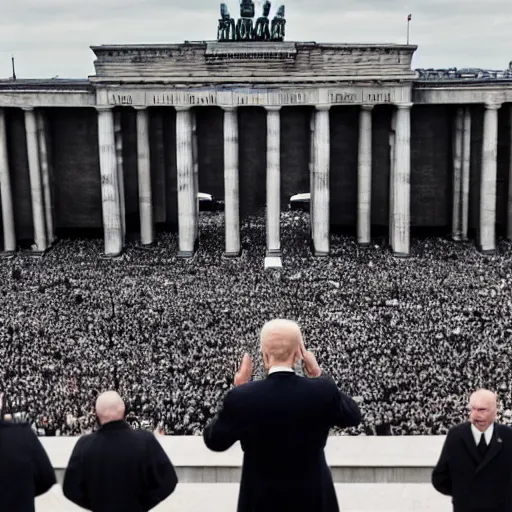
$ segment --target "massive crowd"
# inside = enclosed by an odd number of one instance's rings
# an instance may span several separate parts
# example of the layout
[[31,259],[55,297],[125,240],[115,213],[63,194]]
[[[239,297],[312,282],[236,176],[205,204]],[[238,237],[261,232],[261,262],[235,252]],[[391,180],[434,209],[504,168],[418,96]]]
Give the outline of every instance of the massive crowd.
[[[0,387],[5,411],[30,422],[39,435],[74,435],[95,429],[94,400],[100,391],[116,388],[127,401],[129,421],[140,427],[177,435],[199,434],[216,410],[224,393],[231,387],[233,375],[243,353],[248,350],[259,362],[259,331],[266,320],[276,317],[296,319],[303,329],[306,346],[314,352],[324,370],[334,377],[341,389],[355,397],[362,410],[364,423],[346,433],[373,435],[440,434],[466,417],[467,393],[482,385],[498,391],[501,422],[512,423],[512,382],[510,368],[512,349],[512,245],[501,240],[496,256],[482,256],[469,244],[458,244],[441,238],[414,240],[410,259],[394,259],[384,241],[376,239],[370,249],[359,248],[352,237],[332,235],[332,258],[314,259],[309,250],[307,213],[286,212],[282,221],[283,270],[264,270],[265,222],[260,216],[245,221],[242,228],[243,254],[239,259],[224,259],[223,214],[201,214],[200,250],[192,260],[177,259],[177,235],[160,233],[155,247],[146,251],[131,243],[121,258],[114,260],[102,259],[102,240],[62,240],[40,260],[21,255],[0,261]],[[264,377],[261,361],[255,369],[255,379]]]

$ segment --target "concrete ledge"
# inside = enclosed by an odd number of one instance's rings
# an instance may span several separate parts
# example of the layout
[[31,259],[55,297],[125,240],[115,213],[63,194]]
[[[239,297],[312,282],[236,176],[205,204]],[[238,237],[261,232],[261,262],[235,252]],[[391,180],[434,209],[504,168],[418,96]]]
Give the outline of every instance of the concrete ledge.
[[[325,449],[327,461],[331,467],[358,468],[428,468],[434,467],[441,451],[445,436],[391,436],[387,437],[371,436],[330,436]],[[183,467],[225,467],[229,468],[241,466],[243,453],[238,442],[225,452],[218,453],[208,450],[204,444],[202,436],[157,436],[158,440],[175,465]],[[65,468],[78,437],[41,437],[40,440],[48,454],[52,463],[55,468]]]
[[224,252],[223,257],[228,259],[237,258],[241,256],[241,251],[239,252]]
[[[429,483],[432,469],[437,462],[445,436],[364,437],[331,436],[325,449],[327,461],[331,469],[334,481],[339,483]],[[205,446],[201,436],[156,436],[175,466],[181,482],[186,483],[236,483],[240,481],[240,476],[243,453],[238,443],[226,452],[218,453],[209,451]],[[41,438],[41,440],[57,473],[58,479],[62,478],[73,448],[78,438]]]

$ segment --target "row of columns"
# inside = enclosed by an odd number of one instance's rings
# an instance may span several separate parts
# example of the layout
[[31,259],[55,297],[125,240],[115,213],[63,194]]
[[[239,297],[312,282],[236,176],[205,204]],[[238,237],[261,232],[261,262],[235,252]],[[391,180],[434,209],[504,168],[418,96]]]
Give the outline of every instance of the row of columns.
[[[34,243],[36,252],[44,252],[55,240],[54,218],[51,171],[48,153],[48,134],[46,119],[41,111],[37,111],[32,108],[24,108],[24,113],[30,188],[31,204],[34,232]],[[15,252],[17,246],[14,219],[14,208],[9,168],[6,126],[5,110],[0,107],[0,198],[2,210],[3,228],[3,244],[5,253]]]
[[[121,253],[126,235],[121,116],[108,107],[97,107],[102,203],[106,255],[113,256]],[[412,104],[398,104],[393,114],[389,143],[390,152],[389,241],[395,255],[407,256],[410,249],[410,113]],[[198,240],[198,176],[197,135],[194,111],[188,107],[177,107],[176,112],[176,148],[178,179],[179,254],[187,258],[193,255]],[[42,112],[26,108],[25,121],[35,244],[38,251],[44,251],[55,240],[51,183],[45,122]],[[311,234],[314,253],[319,256],[329,255],[329,205],[330,143],[329,106],[320,106],[315,109],[311,122],[310,184],[311,200]],[[478,244],[481,251],[494,251],[495,245],[498,104],[487,104],[484,115]],[[456,110],[453,139],[453,198],[452,235],[455,240],[466,240],[468,231],[471,118],[469,107],[461,107]],[[224,108],[225,253],[232,256],[240,254],[238,127],[237,109]],[[267,107],[267,255],[280,255],[280,107]],[[360,109],[358,162],[357,239],[361,245],[370,244],[372,163],[372,105],[363,105]],[[148,110],[140,107],[136,112],[137,132],[137,150],[141,243],[146,246],[154,244],[154,227],[151,184]],[[12,193],[9,170],[4,109],[0,109],[0,190],[5,252],[15,251],[16,246]],[[508,237],[512,239],[512,175],[509,187],[508,216]]]
[[[330,137],[329,106],[316,107],[311,123],[311,160],[310,164],[311,184],[311,231],[314,254],[318,256],[328,255],[330,250],[329,221],[330,198],[329,185],[330,163]],[[179,254],[186,257],[193,254],[197,238],[198,211],[196,206],[197,188],[197,166],[194,162],[193,151],[193,115],[190,108],[177,108],[176,119],[176,134],[178,187]],[[398,105],[394,133],[391,186],[393,199],[391,213],[391,244],[395,253],[399,255],[406,255],[409,251],[410,139],[410,109],[412,104]],[[225,253],[229,256],[239,255],[240,251],[239,193],[238,156],[238,120],[236,108],[224,108],[224,157],[225,213]],[[281,250],[280,235],[280,107],[267,107],[267,171],[266,178],[267,207],[266,211],[267,231],[267,256],[278,256]],[[362,244],[370,244],[371,208],[372,130],[371,106],[363,106],[361,110],[359,148],[358,181],[358,241]]]
[[[498,111],[502,104],[488,103],[485,107],[483,125],[481,172],[480,181],[479,223],[477,233],[477,245],[482,252],[493,252],[496,248],[496,236],[495,232],[496,216],[497,170],[498,136]],[[469,107],[461,107],[456,109],[453,131],[453,185],[452,238],[459,241],[468,240],[469,197],[470,179],[471,145],[471,115]],[[510,171],[507,210],[507,238],[512,240],[512,139],[511,141]],[[512,127],[512,106],[509,113],[510,117],[510,124]]]
[[[120,254],[124,245],[126,233],[124,181],[123,164],[123,148],[121,119],[119,113],[114,114],[111,108],[98,108],[98,141],[100,164],[102,206],[105,252],[106,256],[116,256]],[[154,243],[154,229],[150,163],[149,121],[147,109],[137,109],[136,114],[137,148],[138,180],[141,244],[148,247]]]

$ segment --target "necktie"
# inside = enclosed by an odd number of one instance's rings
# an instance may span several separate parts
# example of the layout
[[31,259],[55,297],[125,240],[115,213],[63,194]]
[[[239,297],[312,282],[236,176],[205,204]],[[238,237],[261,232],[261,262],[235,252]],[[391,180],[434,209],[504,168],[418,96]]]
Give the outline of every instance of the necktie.
[[478,451],[482,459],[484,458],[487,451],[487,445],[484,432],[481,435],[480,442],[479,442],[477,447],[478,449]]

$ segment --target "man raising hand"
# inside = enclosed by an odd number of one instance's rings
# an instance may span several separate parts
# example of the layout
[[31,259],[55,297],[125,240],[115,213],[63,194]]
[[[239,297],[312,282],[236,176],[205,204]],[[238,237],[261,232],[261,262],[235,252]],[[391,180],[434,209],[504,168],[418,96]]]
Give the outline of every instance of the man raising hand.
[[[241,485],[237,512],[280,512],[287,509],[296,512],[335,512],[339,510],[331,474],[325,459],[324,450],[330,428],[336,426],[341,428],[359,425],[361,418],[358,407],[352,399],[340,392],[332,379],[324,375],[313,354],[305,349],[299,325],[289,320],[274,320],[265,324],[261,332],[261,350],[268,378],[262,381],[250,382],[254,365],[249,355],[245,354],[234,381],[235,388],[226,395],[220,411],[204,432],[204,440],[207,447],[214,451],[224,451],[240,440],[244,456]],[[305,372],[309,379],[295,375],[293,368],[301,358]]]

